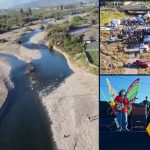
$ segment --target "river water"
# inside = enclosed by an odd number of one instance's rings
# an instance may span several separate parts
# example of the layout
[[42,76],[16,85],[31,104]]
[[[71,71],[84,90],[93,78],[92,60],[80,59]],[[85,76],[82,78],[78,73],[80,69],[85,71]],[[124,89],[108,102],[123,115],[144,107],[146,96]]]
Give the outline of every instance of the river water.
[[32,61],[31,64],[36,68],[36,72],[31,75],[25,75],[25,68],[29,65],[13,56],[6,54],[0,54],[4,57],[9,61],[12,66],[11,72],[10,76],[15,88],[11,89],[8,94],[5,104],[0,113],[0,150],[53,150],[57,148],[52,138],[52,133],[50,129],[51,122],[47,112],[41,101],[40,96],[45,95],[51,92],[56,88],[69,76],[74,72],[70,69],[64,56],[57,52],[52,50],[49,50],[42,40],[36,45],[29,42],[30,38],[42,31],[38,29],[30,33],[23,35],[21,39],[23,43],[22,45],[29,48],[33,50],[38,47],[41,54],[41,58],[37,60]]

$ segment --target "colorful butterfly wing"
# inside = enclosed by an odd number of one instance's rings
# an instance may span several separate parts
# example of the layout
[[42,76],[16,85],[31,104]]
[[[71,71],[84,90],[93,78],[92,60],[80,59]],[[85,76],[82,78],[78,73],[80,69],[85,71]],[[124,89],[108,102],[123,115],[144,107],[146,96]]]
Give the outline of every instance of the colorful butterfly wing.
[[106,80],[108,87],[109,93],[112,100],[114,100],[114,99],[117,95],[115,90],[112,85],[111,86],[109,79],[108,81],[108,77]]
[[138,93],[139,85],[140,78],[139,78],[135,80],[129,87],[127,91],[127,96],[129,100],[130,101],[134,101],[135,100]]

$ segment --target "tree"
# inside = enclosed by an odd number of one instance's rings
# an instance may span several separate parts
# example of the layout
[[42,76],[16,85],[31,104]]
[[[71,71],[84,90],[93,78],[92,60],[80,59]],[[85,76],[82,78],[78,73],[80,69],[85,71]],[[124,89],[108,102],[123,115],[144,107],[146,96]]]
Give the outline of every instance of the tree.
[[24,12],[22,8],[21,7],[20,12],[21,16],[24,16]]
[[32,15],[32,9],[29,7],[27,11],[29,15]]

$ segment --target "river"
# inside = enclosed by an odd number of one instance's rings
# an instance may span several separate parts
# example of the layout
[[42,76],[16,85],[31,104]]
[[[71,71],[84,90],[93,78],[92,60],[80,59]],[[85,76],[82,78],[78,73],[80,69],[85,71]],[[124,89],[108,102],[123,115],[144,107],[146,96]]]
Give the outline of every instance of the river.
[[70,69],[64,56],[57,52],[49,49],[42,40],[36,45],[30,42],[30,38],[43,31],[39,29],[33,31],[30,33],[26,34],[21,37],[21,41],[23,42],[23,46],[33,50],[38,47],[41,54],[41,58],[37,60],[32,61],[31,64],[36,68],[36,72],[31,75],[25,75],[25,68],[29,65],[22,61],[11,55],[5,54],[0,54],[8,60],[12,66],[10,75],[11,79],[14,84],[14,88],[10,90],[7,97],[6,102],[0,113],[0,149],[3,150],[53,150],[57,148],[53,140],[52,135],[50,128],[51,123],[45,108],[42,103],[40,96],[46,95],[51,92],[56,88],[69,76],[74,72]]

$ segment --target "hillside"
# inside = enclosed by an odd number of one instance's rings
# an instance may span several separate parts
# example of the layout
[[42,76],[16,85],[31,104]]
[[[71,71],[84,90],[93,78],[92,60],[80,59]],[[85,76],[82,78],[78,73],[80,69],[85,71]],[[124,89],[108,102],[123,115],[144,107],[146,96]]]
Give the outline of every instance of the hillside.
[[97,0],[63,0],[65,1],[61,0],[63,1],[58,0],[52,1],[54,0],[44,0],[40,1],[42,0],[38,0],[36,1],[30,2],[23,4],[15,5],[12,7],[13,9],[16,8],[25,8],[30,7],[34,8],[41,7],[53,6],[64,5],[69,4],[73,4],[81,2],[87,2],[92,3],[93,2],[94,3],[99,1]]

